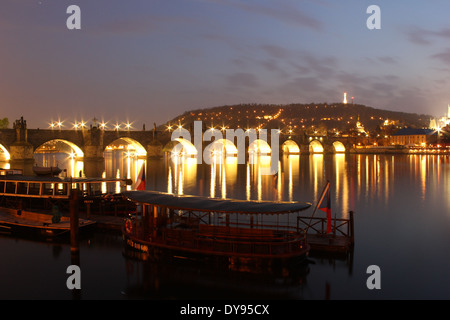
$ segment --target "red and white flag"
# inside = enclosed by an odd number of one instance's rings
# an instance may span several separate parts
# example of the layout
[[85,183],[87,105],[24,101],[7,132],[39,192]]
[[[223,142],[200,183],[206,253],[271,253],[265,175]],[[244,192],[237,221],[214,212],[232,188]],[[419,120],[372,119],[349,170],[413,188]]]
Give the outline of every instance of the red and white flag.
[[145,190],[146,186],[145,173],[145,162],[142,166],[135,183],[134,188],[136,190]]
[[318,203],[316,208],[326,213],[327,215],[327,234],[331,233],[332,232],[331,221],[331,208],[330,189],[330,185],[328,181],[321,196]]

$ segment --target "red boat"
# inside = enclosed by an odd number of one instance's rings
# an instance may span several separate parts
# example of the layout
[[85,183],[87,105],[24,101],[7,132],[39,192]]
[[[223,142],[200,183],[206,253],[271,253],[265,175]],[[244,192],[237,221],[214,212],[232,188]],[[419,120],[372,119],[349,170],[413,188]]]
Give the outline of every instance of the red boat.
[[[287,265],[303,260],[308,254],[309,248],[304,230],[296,225],[297,217],[289,218],[290,215],[298,213],[310,207],[311,203],[291,202],[251,201],[209,198],[196,196],[179,195],[150,191],[125,191],[122,195],[137,203],[138,209],[134,217],[126,220],[123,229],[123,237],[125,248],[137,252],[134,256],[143,259],[158,259],[162,258],[179,259],[186,261],[218,262],[223,266],[234,270],[243,271],[255,270],[254,266],[268,268],[273,271],[276,265],[280,271]],[[293,221],[294,225],[288,223]]]

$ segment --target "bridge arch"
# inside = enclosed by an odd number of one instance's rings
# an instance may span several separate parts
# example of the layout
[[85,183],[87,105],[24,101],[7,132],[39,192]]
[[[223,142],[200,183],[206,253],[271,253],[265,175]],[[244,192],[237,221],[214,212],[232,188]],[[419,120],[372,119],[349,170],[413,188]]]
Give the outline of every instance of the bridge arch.
[[172,155],[196,156],[198,152],[196,148],[190,141],[183,138],[177,138],[175,139],[174,139],[165,146],[163,150],[171,152]]
[[118,150],[124,151],[127,155],[129,157],[146,157],[147,153],[146,149],[142,146],[142,144],[134,139],[127,137],[121,137],[108,144],[105,148],[105,152],[109,151]]
[[264,154],[267,155],[271,153],[271,148],[269,144],[265,140],[261,139],[257,139],[253,141],[252,141],[249,146],[248,149],[248,153],[252,155],[260,154]]
[[298,154],[300,153],[300,149],[298,144],[295,141],[291,140],[286,140],[282,145],[282,152],[286,154]]
[[310,153],[323,153],[324,151],[324,149],[322,143],[318,140],[312,140],[309,144],[309,149]]
[[206,152],[209,152],[218,155],[229,156],[233,156],[237,155],[238,151],[236,146],[235,146],[233,142],[227,139],[217,139],[208,145],[205,149]]
[[4,160],[5,161],[11,160],[10,159],[11,157],[9,152],[3,144],[0,144],[0,161]]
[[62,139],[53,139],[43,143],[34,150],[34,154],[52,152],[52,150],[58,150],[58,145],[61,146],[61,144],[66,145],[70,147],[72,151],[70,153],[65,151],[60,151],[63,153],[69,153],[71,158],[82,158],[84,157],[84,153],[81,148],[74,143],[70,141]]
[[340,141],[337,141],[333,142],[334,151],[337,153],[342,153],[346,151],[345,145]]

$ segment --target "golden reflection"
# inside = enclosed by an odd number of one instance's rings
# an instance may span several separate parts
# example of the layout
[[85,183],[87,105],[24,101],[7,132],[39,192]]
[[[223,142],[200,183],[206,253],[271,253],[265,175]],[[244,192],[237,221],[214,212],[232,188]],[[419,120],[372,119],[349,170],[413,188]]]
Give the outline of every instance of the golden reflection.
[[[291,154],[283,157],[283,162],[285,169],[287,165],[287,169],[283,170],[283,172],[288,172],[287,176],[288,182],[287,180],[288,190],[288,200],[293,202],[294,198],[294,189],[299,183],[299,170],[300,156],[296,154]],[[281,179],[281,182],[284,182],[284,179]],[[280,184],[279,188],[282,188],[282,185]],[[284,200],[285,199],[279,198],[280,200]],[[278,169],[281,170],[281,167]]]
[[213,161],[210,165],[210,171],[211,169],[210,175],[211,179],[210,184],[210,197],[214,198],[215,196],[216,178],[216,163]]
[[250,165],[247,161],[246,168],[246,200],[250,200],[251,198],[251,189],[250,172]]
[[221,182],[221,187],[222,195],[221,193],[222,198],[226,198],[226,176],[225,167],[224,165],[220,166],[222,167],[221,173],[222,177]]
[[172,178],[172,170],[170,164],[168,167],[168,171],[167,188],[167,192],[169,193],[173,193]]
[[426,180],[427,158],[430,156],[426,155],[421,155],[420,164],[420,173],[421,183],[422,199],[425,199],[426,193]]
[[314,155],[310,155],[310,173],[312,174],[313,184],[314,195],[314,199],[318,199],[319,195],[319,194],[322,190],[324,184],[323,183],[323,165],[324,155],[322,154],[312,154]]

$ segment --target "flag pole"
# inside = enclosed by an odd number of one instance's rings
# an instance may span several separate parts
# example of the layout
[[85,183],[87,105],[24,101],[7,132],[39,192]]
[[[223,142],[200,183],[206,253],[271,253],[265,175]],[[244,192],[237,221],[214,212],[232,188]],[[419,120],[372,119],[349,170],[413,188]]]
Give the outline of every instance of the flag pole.
[[308,225],[305,233],[307,233],[311,225],[312,219],[317,209],[323,200],[323,199],[325,196],[326,192],[329,187],[329,180],[327,180],[327,182],[322,192],[321,196],[316,205],[312,215],[311,215],[309,224]]

